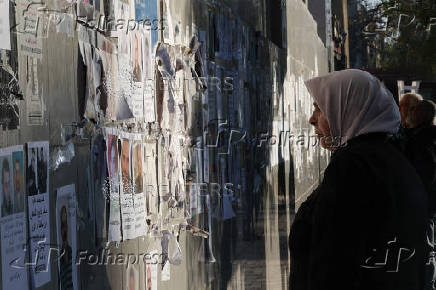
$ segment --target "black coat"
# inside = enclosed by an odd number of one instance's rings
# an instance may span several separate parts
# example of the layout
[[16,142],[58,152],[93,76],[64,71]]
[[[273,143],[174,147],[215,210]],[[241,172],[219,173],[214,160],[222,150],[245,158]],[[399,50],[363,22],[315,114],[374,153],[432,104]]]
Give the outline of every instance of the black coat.
[[289,243],[291,256],[290,283],[290,290],[421,290],[424,282],[424,268],[426,255],[428,250],[426,246],[427,204],[425,191],[415,171],[402,154],[389,143],[385,134],[372,133],[354,138],[348,142],[347,146],[336,150],[328,167],[325,172],[323,182],[300,207],[291,228]]
[[407,139],[405,149],[405,153],[410,162],[414,166],[424,185],[428,194],[430,215],[434,217],[436,216],[436,126],[426,126],[413,129],[407,131]]

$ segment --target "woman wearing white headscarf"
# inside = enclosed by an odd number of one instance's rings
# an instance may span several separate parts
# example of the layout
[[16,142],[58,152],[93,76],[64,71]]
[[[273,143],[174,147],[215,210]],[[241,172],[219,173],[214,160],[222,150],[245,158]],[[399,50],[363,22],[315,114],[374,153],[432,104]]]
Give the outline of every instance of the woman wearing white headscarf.
[[377,79],[368,73],[358,70],[345,70],[312,79],[305,83],[314,100],[314,111],[309,121],[314,126],[322,147],[333,152],[331,161],[325,172],[323,181],[320,185],[299,208],[291,229],[289,242],[291,257],[290,290],[346,290],[419,290],[423,288],[426,250],[425,241],[427,214],[426,196],[422,185],[415,171],[404,157],[389,142],[389,137],[397,132],[400,125],[400,114],[391,94]]

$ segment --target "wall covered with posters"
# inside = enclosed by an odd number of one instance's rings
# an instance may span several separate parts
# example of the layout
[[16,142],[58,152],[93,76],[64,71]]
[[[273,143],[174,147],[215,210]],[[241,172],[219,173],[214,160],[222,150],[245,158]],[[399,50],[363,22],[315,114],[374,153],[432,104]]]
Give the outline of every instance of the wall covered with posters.
[[[243,1],[243,6],[234,1],[173,0],[100,0],[31,2],[27,0],[17,0],[15,8],[11,7],[11,50],[2,50],[2,94],[9,97],[2,101],[0,138],[1,193],[1,275],[2,290],[18,286],[25,289],[245,289],[249,278],[244,276],[246,257],[241,249],[253,240],[263,251],[263,273],[266,281],[276,281],[269,288],[286,287],[289,262],[286,244],[293,213],[318,181],[328,157],[312,141],[313,133],[307,123],[313,105],[303,85],[305,79],[327,72],[327,51],[317,34],[316,24],[304,3],[299,0],[283,1],[281,43],[274,43],[269,39],[273,33],[266,23],[271,16],[267,1]],[[244,10],[257,11],[260,19],[243,15]]]

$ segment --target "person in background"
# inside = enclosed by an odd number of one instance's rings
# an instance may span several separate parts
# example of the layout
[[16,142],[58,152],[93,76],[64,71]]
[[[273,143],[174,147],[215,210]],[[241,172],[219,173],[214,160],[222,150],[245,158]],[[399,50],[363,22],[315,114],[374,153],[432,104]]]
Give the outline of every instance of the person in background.
[[401,124],[404,129],[412,128],[410,122],[410,118],[412,118],[413,112],[420,101],[423,99],[421,95],[413,93],[407,93],[402,96],[399,102],[399,108],[401,116]]
[[428,283],[424,289],[435,289],[436,275],[436,240],[435,236],[436,222],[436,128],[435,124],[436,106],[431,100],[423,100],[419,102],[410,119],[410,129],[408,129],[405,141],[404,153],[416,170],[422,181],[428,195],[428,210],[429,214],[428,237],[428,245],[431,250],[428,259],[426,266],[426,283]]
[[429,208],[432,215],[436,214],[436,128],[435,124],[436,110],[436,104],[429,100],[424,100],[419,102],[410,121],[411,128],[408,133],[408,137],[406,143],[405,153],[409,160],[415,168],[420,176],[429,196]]
[[333,153],[320,185],[299,208],[291,228],[289,242],[291,262],[290,273],[290,290],[420,290],[424,287],[426,257],[428,253],[426,245],[427,211],[427,200],[425,190],[414,169],[403,155],[389,141],[390,136],[396,133],[400,126],[400,113],[391,93],[373,76],[366,72],[352,69],[334,72],[327,75],[308,80],[306,86],[314,101],[314,111],[309,121],[314,127],[322,147]]

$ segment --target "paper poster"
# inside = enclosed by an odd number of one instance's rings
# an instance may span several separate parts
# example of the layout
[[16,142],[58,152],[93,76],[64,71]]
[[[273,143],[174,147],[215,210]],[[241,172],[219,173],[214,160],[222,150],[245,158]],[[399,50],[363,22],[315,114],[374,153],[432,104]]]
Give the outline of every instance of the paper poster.
[[[38,10],[44,4],[41,2],[36,2],[29,0],[17,0],[16,5],[17,41],[19,54],[21,54],[41,59],[42,57],[42,40],[46,33],[46,24],[42,15]],[[5,10],[1,9],[2,13],[9,14],[9,9]],[[3,15],[0,19],[4,20]],[[7,33],[9,33],[8,29]]]
[[109,182],[110,198],[109,220],[108,237],[108,242],[117,241],[121,241],[121,228],[120,205],[119,183],[118,152],[118,136],[108,134],[107,139],[107,153]]
[[34,287],[38,288],[51,280],[49,257],[50,247],[50,223],[49,200],[49,143],[45,141],[39,142],[31,142],[27,143],[27,172],[26,176],[27,184],[28,206],[30,249],[30,259],[33,264],[30,269]]
[[143,70],[143,74],[145,78],[146,82],[148,80],[152,80],[154,81],[153,71],[152,48],[151,39],[152,35],[151,31],[147,30],[141,30],[142,36],[142,50]]
[[130,35],[126,35],[122,33],[118,38],[118,73],[117,78],[119,86],[119,89],[117,97],[117,113],[116,120],[122,120],[128,119],[134,117],[132,100],[133,88],[132,84],[133,72],[130,50]]
[[129,33],[131,45],[131,57],[133,72],[132,70],[133,78],[133,82],[142,82],[142,72],[143,70],[142,65],[143,67],[142,54],[143,51],[142,46],[142,34],[136,31],[133,31]]
[[164,42],[167,44],[174,45],[174,38],[172,21],[172,17],[170,13],[170,5],[169,0],[163,0],[162,3],[163,3],[162,8],[162,15],[164,20],[163,24],[165,25],[163,30],[163,34]]
[[28,289],[28,269],[25,265],[25,256],[27,252],[26,246],[27,236],[27,232],[25,214],[24,210],[25,206],[24,193],[25,195],[24,178],[23,146],[14,146],[0,150],[0,160],[1,172],[0,179],[2,219],[0,219],[1,233],[2,283],[2,289]]
[[146,204],[146,210],[148,216],[158,213],[158,201],[159,203],[158,194],[158,189],[156,173],[156,142],[146,142],[144,146],[144,167],[145,182]]
[[147,122],[154,122],[156,121],[155,114],[155,110],[154,93],[153,88],[146,83],[146,85],[144,89],[144,98],[143,96],[144,104],[144,121]]
[[7,0],[0,0],[0,20],[1,18],[0,25],[0,49],[4,49],[9,50],[11,49],[10,34],[9,11],[9,1]]
[[59,287],[60,290],[68,290],[72,289],[77,290],[79,286],[79,281],[78,281],[76,260],[77,250],[77,230],[76,226],[77,218],[77,206],[75,189],[75,185],[73,184],[62,187],[57,190],[56,209],[56,222],[57,242],[59,253],[58,259]]
[[27,251],[26,246],[27,238],[25,212],[20,212],[1,218],[0,222],[1,226],[1,246],[2,268],[2,289],[28,289],[28,269],[25,264]]
[[92,55],[92,46],[88,43],[83,43],[84,51],[84,58],[87,71],[86,74],[87,78],[86,79],[85,105],[85,112],[84,116],[89,119],[97,120],[96,101],[94,75],[94,63]]
[[[106,115],[107,119],[112,120],[122,120],[134,117],[130,109],[124,96],[121,95],[120,82],[119,66],[118,55],[116,50],[113,44],[109,41],[104,41],[102,45],[101,53],[103,56],[103,71],[105,75],[104,81],[104,85],[107,96],[107,104]],[[127,52],[128,48],[126,45],[123,49]],[[126,57],[122,57],[122,61],[126,61]]]
[[42,89],[39,85],[38,79],[37,58],[28,57],[27,61],[26,80],[27,85],[26,88],[26,102],[27,122],[28,126],[39,126],[43,124],[44,116],[43,106]]
[[138,272],[132,264],[128,264],[128,266],[126,269],[126,274],[125,272],[126,277],[125,282],[126,280],[126,284],[124,289],[129,290],[139,290],[139,276]]
[[136,238],[135,223],[135,216],[133,195],[131,179],[130,149],[131,145],[131,141],[126,138],[120,139],[121,147],[121,155],[120,159],[121,167],[121,192],[120,196],[121,206],[122,228],[123,238],[125,240],[132,239]]
[[146,201],[144,191],[143,161],[143,149],[141,137],[139,134],[132,143],[131,157],[132,163],[133,183],[134,199],[135,221],[135,230],[137,236],[142,236],[146,234]]
[[157,290],[157,285],[158,265],[158,261],[154,258],[158,256],[159,256],[158,252],[155,250],[150,252],[152,259],[148,260],[146,260],[146,264],[144,268],[144,272],[145,289],[148,290]]

